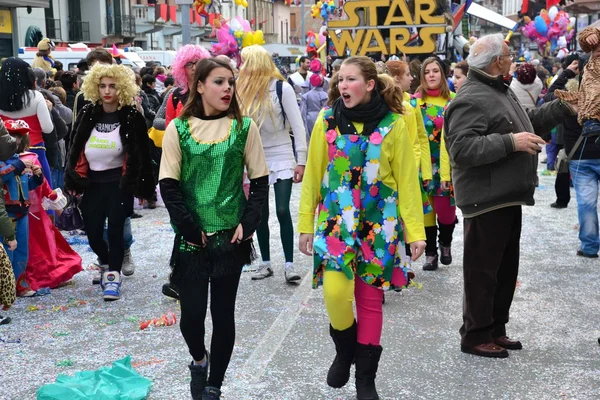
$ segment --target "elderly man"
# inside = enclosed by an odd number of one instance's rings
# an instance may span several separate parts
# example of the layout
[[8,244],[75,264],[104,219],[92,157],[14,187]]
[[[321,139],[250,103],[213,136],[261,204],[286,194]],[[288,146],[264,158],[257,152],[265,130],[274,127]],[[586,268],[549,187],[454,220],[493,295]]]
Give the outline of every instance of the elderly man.
[[504,358],[508,356],[507,350],[522,349],[521,342],[508,338],[505,326],[509,320],[509,311],[517,281],[522,214],[521,205],[534,205],[537,158],[544,140],[537,135],[546,134],[562,120],[576,113],[576,106],[558,101],[547,103],[541,108],[524,111],[510,87],[509,71],[513,57],[501,34],[484,36],[474,43],[467,61],[470,68],[467,80],[445,113],[445,142],[451,159],[456,202],[464,216],[464,271],[463,324],[460,330],[462,351],[480,356]]

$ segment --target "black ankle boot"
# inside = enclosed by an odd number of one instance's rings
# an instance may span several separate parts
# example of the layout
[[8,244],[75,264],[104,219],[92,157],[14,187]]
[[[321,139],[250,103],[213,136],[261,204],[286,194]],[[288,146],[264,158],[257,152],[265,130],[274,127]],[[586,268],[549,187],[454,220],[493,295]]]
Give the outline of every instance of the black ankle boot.
[[222,394],[220,389],[215,387],[209,386],[204,389],[202,396],[200,400],[219,400]]
[[327,384],[332,387],[337,388],[343,387],[348,381],[350,377],[350,370],[351,366],[354,362],[357,336],[357,326],[355,321],[350,328],[342,331],[336,330],[330,325],[330,335],[335,344],[336,352],[336,356],[332,364],[329,369],[327,376]]
[[207,381],[209,366],[209,354],[207,351],[206,354],[207,364],[205,368],[200,365],[194,364],[193,360],[189,366],[191,374],[190,389],[193,400],[201,400],[203,395],[204,390],[207,385]]
[[452,262],[451,244],[455,227],[457,220],[453,224],[439,224],[439,242],[441,253],[440,261],[444,265],[450,265]]
[[355,379],[358,400],[379,400],[375,385],[375,380],[379,362],[382,351],[383,350],[381,346],[365,345],[358,343],[356,350],[356,370]]

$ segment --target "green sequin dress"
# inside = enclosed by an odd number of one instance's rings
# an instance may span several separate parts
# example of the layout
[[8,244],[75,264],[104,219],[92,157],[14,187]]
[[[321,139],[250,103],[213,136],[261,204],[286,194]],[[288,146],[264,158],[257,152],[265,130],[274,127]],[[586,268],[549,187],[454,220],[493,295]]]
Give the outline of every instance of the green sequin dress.
[[181,166],[180,187],[185,203],[195,222],[201,226],[207,237],[207,246],[202,249],[187,243],[176,230],[176,243],[172,260],[173,272],[171,280],[175,282],[196,277],[216,277],[225,276],[238,271],[245,265],[251,263],[255,257],[252,240],[248,240],[241,243],[229,243],[242,217],[246,203],[246,198],[243,191],[244,155],[251,119],[244,116],[242,124],[233,119],[228,133],[223,139],[209,142],[200,141],[193,137],[187,119],[174,119],[178,133],[182,157]]

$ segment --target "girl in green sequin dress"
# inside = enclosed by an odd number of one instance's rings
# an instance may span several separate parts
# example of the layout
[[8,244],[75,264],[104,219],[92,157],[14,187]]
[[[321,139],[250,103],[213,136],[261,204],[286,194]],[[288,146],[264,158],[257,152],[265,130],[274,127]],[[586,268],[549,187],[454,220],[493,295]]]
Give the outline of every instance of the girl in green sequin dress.
[[[229,63],[215,59],[203,59],[197,65],[189,100],[179,117],[171,122],[165,132],[159,180],[162,195],[176,233],[176,246],[173,256],[171,281],[178,286],[181,309],[180,329],[194,360],[190,363],[192,399],[219,399],[220,389],[234,347],[235,335],[234,313],[237,290],[243,266],[253,260],[252,236],[260,221],[262,208],[268,193],[268,172],[258,128],[250,118],[241,115],[235,91],[235,79]],[[213,325],[210,360],[204,344],[205,329],[204,324],[208,302],[209,284],[211,297],[211,313]],[[241,186],[245,167],[250,181],[250,193],[247,201]]]

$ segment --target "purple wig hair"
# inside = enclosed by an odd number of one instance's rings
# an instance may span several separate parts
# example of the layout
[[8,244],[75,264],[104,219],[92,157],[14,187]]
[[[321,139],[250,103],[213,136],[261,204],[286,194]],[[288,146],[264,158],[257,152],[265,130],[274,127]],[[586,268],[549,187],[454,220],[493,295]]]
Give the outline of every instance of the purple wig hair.
[[188,81],[185,66],[188,62],[196,62],[203,59],[212,57],[211,56],[208,50],[201,46],[189,44],[180,48],[176,55],[172,65],[172,75],[177,85],[182,89],[182,93],[185,93],[188,89]]

